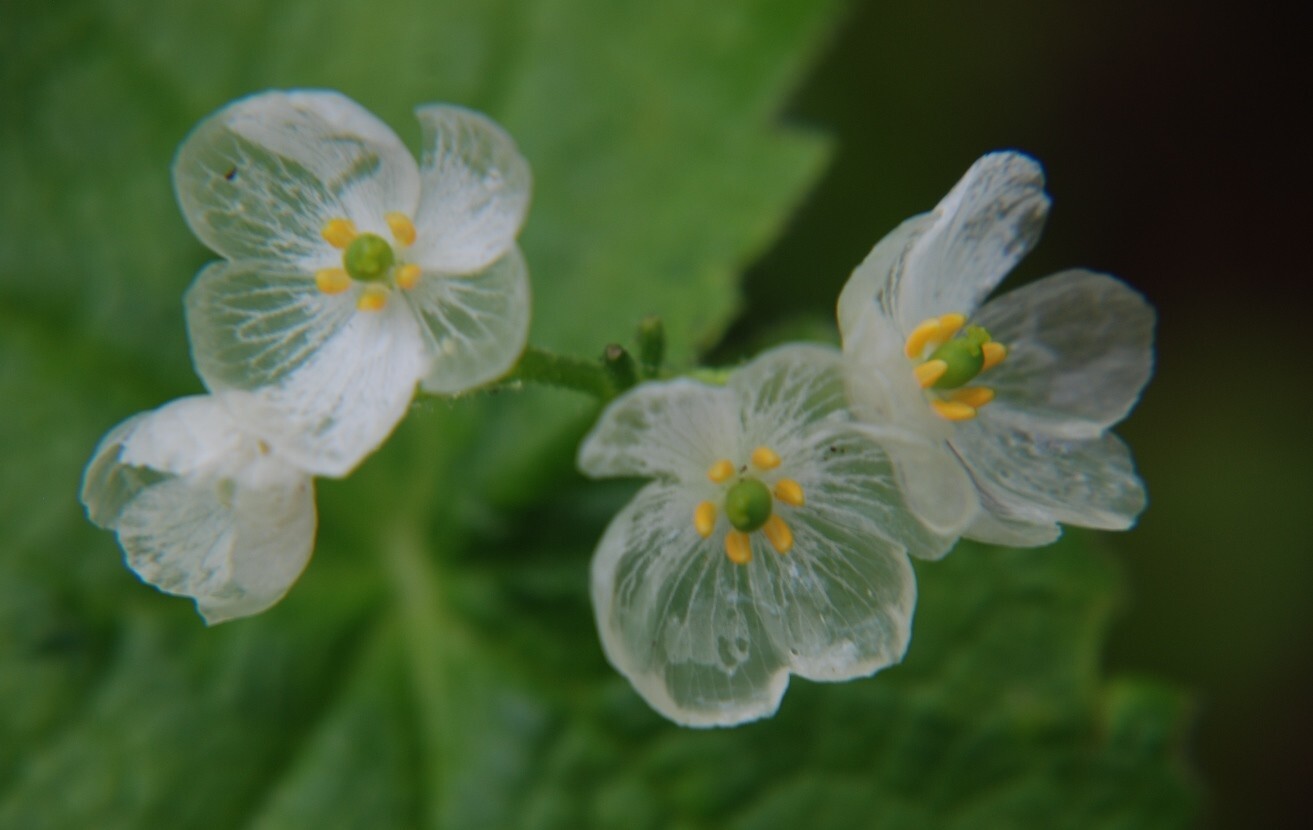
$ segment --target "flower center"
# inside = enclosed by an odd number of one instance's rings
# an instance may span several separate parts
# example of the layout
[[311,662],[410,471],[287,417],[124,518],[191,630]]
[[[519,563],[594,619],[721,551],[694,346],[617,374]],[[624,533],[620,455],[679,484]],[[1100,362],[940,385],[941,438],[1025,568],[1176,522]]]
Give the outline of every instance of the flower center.
[[[724,544],[727,557],[736,564],[747,564],[752,559],[752,543],[750,534],[760,530],[772,547],[780,554],[787,554],[793,545],[793,533],[776,509],[775,500],[791,507],[801,507],[805,502],[803,489],[795,480],[781,477],[775,478],[773,488],[762,479],[775,477],[771,473],[783,463],[780,456],[768,447],[757,447],[750,456],[748,464],[737,466],[729,459],[719,459],[708,468],[707,477],[714,483],[725,486],[723,500],[720,509],[713,501],[702,501],[694,510],[693,525],[702,538],[709,538],[715,530],[719,510],[723,509],[732,529],[727,531]],[[759,475],[746,475],[750,465]]]
[[905,342],[905,355],[916,363],[913,373],[919,385],[928,391],[929,404],[939,416],[952,421],[968,420],[976,417],[979,409],[993,400],[995,394],[992,388],[981,386],[965,386],[972,380],[1002,362],[1007,354],[1007,347],[992,340],[987,330],[979,326],[966,326],[966,316],[959,313],[951,313],[924,321],[915,328]]
[[[392,287],[412,289],[418,285],[423,270],[417,264],[400,262],[393,244],[374,233],[358,233],[354,223],[347,219],[337,218],[329,221],[322,230],[322,237],[334,247],[343,251],[342,267],[319,270],[314,277],[320,291],[327,294],[340,294],[360,284],[356,300],[359,310],[376,311],[385,307]],[[385,218],[396,245],[403,249],[408,248],[414,243],[417,235],[414,225],[405,214],[393,212],[386,214]]]

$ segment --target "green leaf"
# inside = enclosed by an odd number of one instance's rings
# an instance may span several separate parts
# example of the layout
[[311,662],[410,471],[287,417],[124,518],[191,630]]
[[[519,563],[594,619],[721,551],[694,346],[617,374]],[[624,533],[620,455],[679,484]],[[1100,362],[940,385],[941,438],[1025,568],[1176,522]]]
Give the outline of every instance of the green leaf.
[[267,614],[206,630],[188,604],[138,584],[109,535],[89,526],[75,501],[81,469],[100,436],[125,416],[201,390],[190,369],[179,298],[195,271],[212,257],[188,234],[170,191],[169,161],[196,120],[235,97],[269,87],[337,87],[379,114],[414,145],[413,105],[446,99],[488,111],[514,134],[535,170],[535,202],[522,238],[535,287],[535,344],[593,354],[653,312],[664,318],[672,361],[686,365],[724,330],[738,304],[737,276],[779,230],[826,157],[820,140],[777,124],[778,113],[836,16],[834,2],[628,3],[611,0],[324,2],[71,0],[9,10],[0,37],[0,176],[0,545],[0,828],[775,826],[785,817],[823,826],[1173,826],[1189,817],[1193,790],[1178,758],[1184,701],[1154,684],[1101,681],[1096,664],[1116,581],[1079,538],[1050,552],[967,550],[920,570],[923,596],[909,662],[872,680],[831,687],[796,682],[777,719],[728,732],[682,731],[653,715],[600,656],[587,597],[587,557],[606,523],[632,491],[627,485],[581,483],[572,471],[574,440],[595,413],[591,402],[548,390],[420,403],[384,449],[348,480],[319,482],[320,532],[314,561],[286,599]]

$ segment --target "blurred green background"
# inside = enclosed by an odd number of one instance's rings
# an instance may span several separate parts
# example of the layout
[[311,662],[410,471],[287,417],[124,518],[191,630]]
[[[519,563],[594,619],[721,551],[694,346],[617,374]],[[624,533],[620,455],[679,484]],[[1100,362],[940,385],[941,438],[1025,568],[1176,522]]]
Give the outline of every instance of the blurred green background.
[[[1293,826],[1310,751],[1308,613],[1307,441],[1295,427],[1306,395],[1280,358],[1297,353],[1296,287],[1306,140],[1292,120],[1309,96],[1299,28],[1283,12],[1191,4],[998,2],[540,2],[228,3],[0,0],[0,639],[0,827],[817,826]],[[705,353],[724,360],[829,320],[837,290],[872,243],[905,217],[930,208],[983,151],[1014,146],[1044,162],[1055,206],[1044,238],[1017,281],[1080,265],[1115,273],[1145,292],[1160,310],[1158,374],[1121,432],[1133,446],[1152,501],[1139,527],[1123,535],[1072,534],[1053,550],[1012,552],[965,547],[940,565],[918,565],[922,597],[909,661],[871,680],[834,687],[795,682],[776,720],[724,733],[679,731],[650,714],[600,658],[585,595],[588,550],[632,486],[582,483],[570,470],[571,444],[593,415],[588,402],[545,391],[421,404],[386,449],[348,480],[320,485],[321,540],[308,572],[280,607],[259,618],[206,631],[187,604],[142,587],[121,565],[112,538],[85,525],[74,499],[79,471],[99,436],[121,418],[200,389],[188,363],[180,293],[209,254],[188,234],[172,198],[167,165],[190,125],[229,99],[277,85],[340,87],[416,143],[411,105],[445,99],[485,109],[512,129],[536,171],[536,198],[523,239],[535,282],[535,343],[585,353],[626,336],[642,313],[665,315],[677,365]]]

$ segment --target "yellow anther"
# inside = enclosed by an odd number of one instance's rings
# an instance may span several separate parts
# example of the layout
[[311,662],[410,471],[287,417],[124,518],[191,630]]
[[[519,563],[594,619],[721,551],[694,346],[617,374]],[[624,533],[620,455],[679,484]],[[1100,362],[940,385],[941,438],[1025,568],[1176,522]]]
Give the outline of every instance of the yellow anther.
[[770,448],[763,446],[755,448],[750,459],[752,464],[759,469],[764,470],[768,470],[773,469],[779,466],[781,462],[780,456]]
[[912,359],[919,359],[930,344],[939,342],[941,329],[939,320],[933,318],[924,321],[917,326],[908,337],[905,344],[905,355]]
[[931,360],[914,367],[913,372],[919,385],[923,388],[928,388],[938,381],[948,369],[948,363],[943,360]]
[[388,292],[386,288],[376,285],[369,285],[364,288],[357,301],[357,309],[372,312],[381,310],[385,307],[388,297]]
[[345,291],[351,286],[351,279],[345,270],[339,269],[323,269],[315,273],[315,280],[317,288],[325,294],[337,294]]
[[397,271],[395,279],[398,286],[404,289],[414,289],[418,284],[422,275],[422,268],[414,263],[401,266]]
[[950,395],[952,401],[959,402],[976,409],[984,406],[992,401],[995,396],[994,389],[987,387],[967,387],[952,391]]
[[354,223],[347,219],[331,219],[321,231],[323,238],[332,246],[339,249],[346,249],[358,234]]
[[941,341],[946,341],[954,336],[965,324],[967,319],[966,316],[960,313],[951,313],[942,315],[938,319],[938,339]]
[[787,524],[777,515],[772,515],[762,527],[762,531],[776,551],[781,554],[787,554],[793,546],[793,535]]
[[704,501],[697,505],[694,514],[694,526],[699,535],[704,538],[709,537],[714,530],[716,519],[716,507],[712,502]]
[[385,219],[395,239],[403,246],[413,245],[416,239],[417,233],[412,221],[405,214],[398,212],[390,212],[385,215]]
[[774,490],[775,497],[787,504],[799,508],[805,504],[805,498],[803,488],[795,481],[791,479],[781,479],[776,484]]
[[982,365],[981,372],[986,371],[996,366],[1004,360],[1008,353],[1007,347],[1000,343],[990,341],[981,345],[984,360]]
[[934,399],[929,402],[938,415],[950,421],[960,421],[974,419],[977,414],[975,407],[959,401],[949,401]]
[[715,483],[723,483],[733,476],[735,469],[733,463],[727,459],[720,459],[713,464],[707,471],[707,475],[710,480]]
[[725,552],[730,561],[736,564],[743,565],[749,563],[752,558],[751,544],[749,536],[744,532],[733,530],[727,533],[725,540]]

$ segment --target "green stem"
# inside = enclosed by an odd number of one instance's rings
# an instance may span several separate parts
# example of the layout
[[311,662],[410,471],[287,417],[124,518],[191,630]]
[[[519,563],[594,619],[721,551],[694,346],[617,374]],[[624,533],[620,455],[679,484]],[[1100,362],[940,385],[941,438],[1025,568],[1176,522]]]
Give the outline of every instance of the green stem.
[[503,381],[535,383],[569,389],[593,396],[602,401],[607,401],[619,393],[611,373],[602,361],[555,354],[534,346],[528,346],[516,367]]

